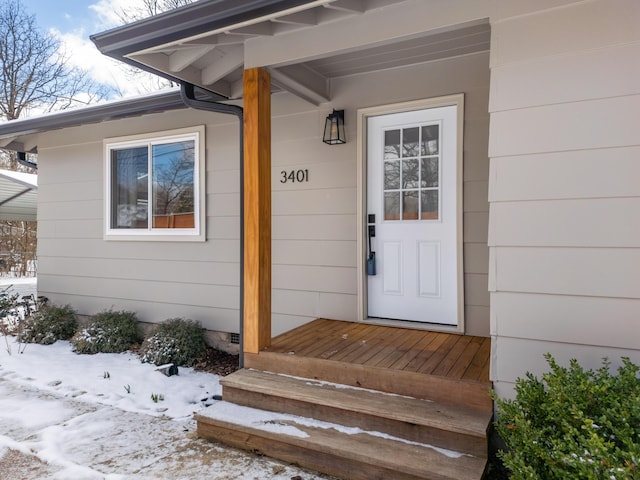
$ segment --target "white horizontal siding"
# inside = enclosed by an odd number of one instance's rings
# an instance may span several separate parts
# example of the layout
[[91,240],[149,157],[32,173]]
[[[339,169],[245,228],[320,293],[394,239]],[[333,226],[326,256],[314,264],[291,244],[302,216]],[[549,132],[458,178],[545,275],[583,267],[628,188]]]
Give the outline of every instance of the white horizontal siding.
[[97,179],[86,181],[79,183],[75,182],[53,183],[46,183],[38,186],[38,193],[48,198],[54,198],[59,202],[64,202],[93,201],[97,200],[101,201],[103,197],[103,183]]
[[491,67],[512,63],[523,63],[537,59],[578,52],[591,51],[633,42],[640,40],[640,9],[636,0],[597,0],[570,4],[567,8],[557,8],[543,11],[546,2],[540,2],[539,11],[492,23],[492,46]]
[[74,239],[54,238],[40,243],[38,247],[38,256],[77,258],[106,258],[143,259],[163,261],[170,259],[177,261],[192,261],[239,262],[239,246],[238,241],[233,239],[209,240],[205,243],[193,243],[188,245],[168,242],[147,242],[141,247],[139,242],[111,242],[100,239]]
[[356,241],[356,215],[354,214],[332,215],[327,214],[317,215],[298,215],[276,216],[272,217],[272,238],[280,240],[333,240],[337,241],[344,240]]
[[[553,152],[634,146],[638,143],[637,121],[640,108],[640,95],[610,98],[575,103],[559,104],[516,110],[505,111],[493,113],[491,117],[491,131],[489,147],[489,156],[495,157],[534,154]],[[498,133],[508,131],[509,135]]]
[[557,153],[533,154],[522,156],[510,156],[492,159],[490,183],[490,200],[494,202],[528,200],[541,200],[583,198],[629,197],[640,196],[640,164],[637,160],[640,156],[640,146],[585,150]]
[[134,280],[141,282],[159,281],[189,284],[196,282],[205,285],[239,286],[240,278],[238,263],[206,262],[201,260],[188,262],[184,261],[179,262],[169,258],[162,261],[155,259],[81,258],[72,259],[60,257],[45,257],[39,259],[39,268],[52,272],[64,272],[65,275],[77,277]]
[[355,268],[357,259],[356,250],[356,241],[330,240],[331,241],[308,240],[280,240],[274,239],[272,242],[272,260],[274,264],[285,265],[306,265],[334,267],[348,267]]
[[47,239],[53,238],[78,239],[95,239],[102,238],[103,234],[103,223],[101,219],[58,220],[39,218],[37,227],[38,239],[42,239],[41,243],[46,243]]
[[629,212],[640,212],[640,197],[623,198],[589,199],[554,201],[504,202],[493,205],[494,218],[489,243],[492,246],[617,247],[629,247],[640,248],[640,215],[630,215]]
[[[112,300],[112,305],[118,305],[119,300],[151,302],[166,304],[182,305],[186,307],[193,306],[237,310],[239,306],[239,288],[232,286],[208,285],[197,283],[188,283],[182,284],[171,281],[140,281],[128,279],[117,279],[93,277],[78,277],[55,274],[43,274],[39,273],[39,279],[38,292],[48,296],[60,294],[93,297],[100,297]],[[79,312],[85,314],[95,312]]]
[[305,265],[282,265],[274,264],[272,268],[272,286],[277,289],[298,290],[304,290],[327,293],[340,293],[357,294],[356,272],[355,268],[317,266]]
[[623,354],[640,361],[640,343],[638,317],[640,306],[640,224],[636,216],[640,202],[637,121],[640,110],[640,28],[640,4],[631,0],[512,2],[500,0],[495,5],[495,16],[492,20],[490,162],[489,285],[491,292],[492,378],[499,395],[511,395],[514,380],[528,371],[539,373],[548,369],[542,355],[550,351],[561,363],[575,357],[588,368],[599,368],[602,357],[609,357],[615,365]]
[[[315,189],[344,188],[348,188],[353,187],[356,176],[356,166],[355,162],[334,161],[327,161],[322,163],[314,164],[312,169],[309,169],[309,165],[303,162],[298,162],[296,157],[290,159],[291,163],[278,165],[272,167],[272,191],[275,192],[308,190],[311,184]],[[305,181],[290,181],[287,177],[292,172],[296,175],[299,170],[306,170]]]
[[[492,317],[496,326],[493,333],[502,337],[524,338],[534,340],[549,342],[573,343],[581,345],[593,345],[593,338],[598,338],[601,344],[624,349],[637,349],[640,341],[640,335],[628,335],[630,325],[640,332],[640,299],[624,299],[599,297],[534,294],[526,293],[500,292],[492,295]],[[575,316],[575,321],[571,322],[566,320]],[[508,322],[498,320],[502,318],[509,318]]]
[[356,213],[356,187],[350,188],[330,188],[314,190],[309,189],[298,191],[272,191],[272,211],[274,216],[285,215],[325,215],[330,214],[343,215]]
[[640,298],[640,249],[598,248],[532,248],[499,247],[494,249],[494,260],[497,272],[495,281],[496,291],[529,292],[564,295],[594,296],[624,298]]
[[570,359],[578,359],[580,364],[587,369],[596,369],[602,366],[603,359],[606,358],[611,361],[611,367],[614,372],[621,363],[621,357],[629,357],[635,364],[640,364],[640,351],[636,349],[621,349],[609,346],[591,345],[577,345],[573,343],[547,342],[525,339],[505,337],[496,337],[492,347],[492,357],[500,360],[494,363],[494,374],[499,380],[493,384],[497,394],[504,397],[512,395],[512,388],[517,378],[523,378],[527,371],[539,376],[549,370],[544,355],[549,352],[561,365],[568,366]]
[[70,294],[55,292],[55,300],[58,305],[70,304],[80,315],[89,315],[110,309],[125,310],[136,312],[138,318],[151,323],[158,323],[170,318],[182,317],[199,321],[207,329],[217,331],[225,331],[237,332],[237,328],[229,330],[230,325],[234,327],[238,321],[238,315],[237,310],[193,305],[176,304],[158,301],[147,301],[136,299],[111,298],[103,296],[99,293],[93,296],[79,295],[75,292]]
[[[617,45],[609,49],[574,53],[570,55],[548,57],[535,61],[524,63],[512,63],[495,67],[492,72],[490,111],[497,111],[610,97],[631,95],[640,93],[640,62],[627,62],[627,58],[640,58],[640,41],[631,44]],[[573,86],[568,92],[564,82],[570,82]],[[562,78],[563,82],[556,82],[558,78]]]

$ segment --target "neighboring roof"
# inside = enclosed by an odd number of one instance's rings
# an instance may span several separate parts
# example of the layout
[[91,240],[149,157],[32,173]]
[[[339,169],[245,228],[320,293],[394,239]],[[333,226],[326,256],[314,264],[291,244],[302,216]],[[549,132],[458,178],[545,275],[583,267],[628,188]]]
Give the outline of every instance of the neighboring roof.
[[0,220],[15,220],[36,221],[37,217],[37,175],[27,173],[4,170],[0,170]]
[[[270,71],[273,86],[290,92],[316,105],[330,102],[329,80],[335,77],[384,69],[489,50],[490,28],[485,16],[471,10],[462,15],[462,23],[438,28],[429,27],[430,2],[407,0],[202,0],[177,9],[91,36],[94,43],[103,54],[174,81],[192,84],[230,99],[242,98],[242,69],[260,66]],[[299,47],[306,42],[319,47],[311,53]],[[279,53],[272,61],[261,53],[266,51]],[[413,20],[411,29],[402,28],[407,19]]]
[[14,120],[0,124],[0,148],[20,151],[22,146],[18,143],[11,143],[21,136],[40,132],[93,123],[171,110],[187,108],[181,98],[180,92],[172,90],[158,94],[148,95],[68,110],[25,119]]

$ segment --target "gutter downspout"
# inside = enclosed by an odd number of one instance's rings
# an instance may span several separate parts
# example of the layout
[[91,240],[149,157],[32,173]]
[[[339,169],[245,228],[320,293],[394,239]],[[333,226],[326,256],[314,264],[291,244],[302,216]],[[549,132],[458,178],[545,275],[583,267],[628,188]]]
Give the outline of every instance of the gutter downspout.
[[191,108],[218,113],[234,115],[239,118],[240,148],[240,247],[240,303],[239,310],[240,320],[239,367],[244,368],[244,151],[243,140],[244,136],[243,119],[243,108],[238,106],[221,103],[217,100],[227,100],[226,98],[209,91],[201,90],[208,95],[209,99],[196,99],[195,94],[195,85],[188,83],[181,83],[181,96],[184,103]]

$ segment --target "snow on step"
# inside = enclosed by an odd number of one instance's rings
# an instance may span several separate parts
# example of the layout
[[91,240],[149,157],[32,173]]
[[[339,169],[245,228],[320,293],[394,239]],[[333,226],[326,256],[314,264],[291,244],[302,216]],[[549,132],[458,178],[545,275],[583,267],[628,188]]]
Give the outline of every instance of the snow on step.
[[487,459],[398,438],[381,432],[375,432],[294,415],[268,412],[253,408],[240,406],[222,401],[207,408],[197,416],[199,436],[230,444],[237,447],[257,451],[286,461],[293,462],[340,477],[356,480],[367,480],[387,478],[402,479],[425,479],[438,480],[481,479]]

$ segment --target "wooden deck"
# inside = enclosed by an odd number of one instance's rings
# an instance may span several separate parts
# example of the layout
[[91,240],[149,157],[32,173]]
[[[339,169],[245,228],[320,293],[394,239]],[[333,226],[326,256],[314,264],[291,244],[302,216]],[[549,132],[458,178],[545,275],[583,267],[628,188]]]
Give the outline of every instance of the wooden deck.
[[486,338],[433,332],[419,330],[331,320],[319,319],[274,338],[268,352],[369,366],[373,367],[474,381],[489,382],[490,339]]
[[245,366],[253,369],[309,378],[404,395],[486,411],[492,411],[492,402],[488,394],[491,385],[489,377],[490,339],[486,338],[332,320],[318,319],[274,338],[270,347],[257,354],[245,354]]
[[[490,339],[368,324],[319,319],[272,339],[271,346],[257,354],[245,353],[245,368],[222,379],[223,401],[196,416],[199,436],[296,463],[348,480],[396,479],[415,480],[481,480],[487,464],[488,436],[493,413],[489,376]],[[227,416],[225,403],[237,404],[235,408],[258,409],[236,414],[232,419]],[[273,433],[272,424],[284,425],[302,434]],[[323,427],[314,427],[304,417],[329,423]],[[355,435],[345,429],[359,428],[362,433]],[[259,421],[261,411],[273,412]],[[459,452],[452,456],[439,449]],[[244,417],[255,419],[249,424],[243,421]],[[380,455],[391,451],[394,455]]]

